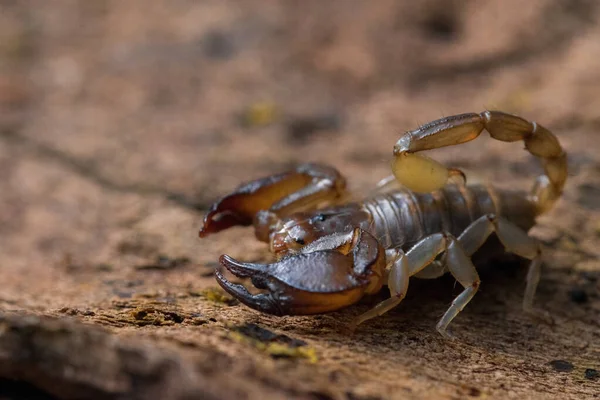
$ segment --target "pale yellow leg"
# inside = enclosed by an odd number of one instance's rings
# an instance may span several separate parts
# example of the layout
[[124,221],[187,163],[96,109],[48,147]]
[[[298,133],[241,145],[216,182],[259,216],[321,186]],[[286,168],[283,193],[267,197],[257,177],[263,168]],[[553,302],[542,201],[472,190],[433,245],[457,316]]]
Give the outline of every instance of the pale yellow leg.
[[382,315],[398,305],[403,300],[406,295],[410,276],[414,275],[432,263],[437,256],[446,248],[446,240],[443,234],[439,233],[426,237],[413,246],[409,252],[405,254],[400,250],[396,250],[396,258],[390,269],[388,277],[388,286],[391,293],[391,297],[379,303],[372,309],[362,314],[351,322],[350,327],[353,331],[360,324],[368,320]]
[[470,258],[463,249],[459,241],[453,237],[449,237],[448,242],[448,247],[446,253],[446,264],[449,271],[464,288],[463,292],[456,297],[449,308],[440,320],[436,327],[439,333],[448,338],[452,336],[447,331],[448,326],[451,322],[464,308],[471,300],[479,288],[480,280],[477,271]]
[[[370,319],[382,315],[398,305],[404,298],[408,289],[409,278],[416,275],[423,278],[429,278],[443,274],[447,269],[465,289],[460,295],[456,297],[447,311],[437,324],[437,329],[444,337],[449,337],[447,329],[451,322],[473,298],[479,287],[480,281],[477,271],[470,258],[485,242],[494,231],[507,251],[531,260],[523,302],[523,308],[527,312],[551,322],[551,318],[545,313],[533,311],[533,300],[540,277],[541,259],[540,247],[536,240],[530,237],[523,230],[504,218],[498,218],[494,215],[488,215],[477,218],[457,239],[449,234],[437,233],[422,239],[405,254],[399,250],[388,250],[391,254],[395,251],[397,256],[390,269],[388,280],[391,297],[378,304],[372,309],[357,317],[351,324],[352,328]],[[443,264],[434,259],[445,250]],[[434,266],[431,271],[426,270],[430,266]]]
[[351,329],[354,330],[360,324],[368,320],[382,315],[398,305],[399,305],[406,295],[408,288],[410,273],[406,255],[400,249],[397,259],[393,264],[389,272],[388,285],[391,295],[391,297],[379,303],[373,308],[354,319],[351,323]]
[[541,271],[541,247],[537,240],[527,235],[525,231],[504,218],[499,218],[494,215],[487,215],[481,217],[475,221],[460,235],[458,239],[464,249],[466,254],[470,256],[482,246],[490,235],[495,232],[500,241],[508,252],[512,253],[524,258],[531,260],[526,280],[526,287],[523,300],[523,309],[528,313],[543,319],[548,323],[552,323],[552,319],[546,312],[534,310],[533,305],[536,290],[540,279]]

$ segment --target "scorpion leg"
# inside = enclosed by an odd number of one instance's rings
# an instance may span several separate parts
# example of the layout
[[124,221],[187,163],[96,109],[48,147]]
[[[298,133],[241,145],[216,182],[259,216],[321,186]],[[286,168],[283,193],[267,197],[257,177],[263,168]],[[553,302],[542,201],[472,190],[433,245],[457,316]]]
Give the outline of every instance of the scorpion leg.
[[479,288],[480,280],[477,271],[470,258],[462,247],[460,243],[456,238],[449,236],[448,240],[449,244],[446,251],[446,264],[449,271],[464,288],[463,292],[456,297],[449,308],[440,320],[436,327],[439,333],[448,338],[452,336],[447,332],[447,328],[450,323],[464,308],[471,300]]
[[232,193],[220,199],[212,205],[204,218],[203,225],[199,233],[201,238],[236,225],[246,226],[254,224],[256,228],[256,234],[259,239],[264,241],[268,240],[269,229],[278,219],[294,212],[306,210],[339,201],[346,193],[346,182],[336,169],[329,166],[318,164],[302,164],[291,171],[266,177],[241,185]]
[[448,337],[447,328],[450,323],[474,296],[480,286],[480,280],[476,269],[469,256],[455,237],[447,233],[437,233],[424,238],[412,247],[406,254],[398,250],[398,257],[392,265],[388,278],[388,286],[391,292],[391,298],[379,303],[372,309],[357,317],[351,324],[352,330],[358,325],[372,318],[382,315],[398,305],[405,297],[408,287],[408,278],[423,272],[427,266],[434,266],[435,270],[440,273],[445,270],[444,265],[439,263],[435,260],[438,255],[445,251],[445,266],[449,271],[461,284],[465,289],[453,302],[437,325],[437,329],[443,336]]
[[441,260],[435,260],[426,268],[413,275],[417,278],[424,279],[435,279],[440,277],[444,275],[448,271],[443,255]]
[[388,279],[388,287],[391,293],[391,297],[379,303],[373,308],[354,319],[350,325],[350,330],[355,330],[358,325],[372,318],[380,316],[387,312],[401,303],[407,293],[410,275],[410,270],[407,258],[402,250],[398,250],[389,272]]
[[490,235],[494,232],[507,251],[529,260],[531,260],[526,280],[526,287],[523,300],[523,308],[525,312],[541,318],[549,323],[554,322],[548,313],[534,309],[533,304],[535,294],[540,278],[542,257],[540,244],[537,240],[527,235],[525,231],[506,219],[491,214],[480,217],[476,220],[459,236],[459,240],[467,255],[470,256],[481,247]]
[[405,254],[400,250],[398,250],[388,276],[388,286],[391,293],[391,297],[379,303],[372,309],[358,316],[350,325],[353,330],[360,324],[368,320],[382,315],[398,305],[405,297],[408,287],[408,282],[410,277],[418,273],[428,266],[435,262],[435,258],[446,248],[446,235],[439,233],[425,237],[417,243]]

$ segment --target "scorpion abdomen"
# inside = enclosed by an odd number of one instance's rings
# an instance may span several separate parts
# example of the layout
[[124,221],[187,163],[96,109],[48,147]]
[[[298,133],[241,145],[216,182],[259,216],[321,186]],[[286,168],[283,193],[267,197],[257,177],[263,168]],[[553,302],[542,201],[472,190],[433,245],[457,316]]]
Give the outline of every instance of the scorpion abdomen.
[[490,214],[504,217],[526,231],[535,225],[536,207],[527,197],[526,193],[513,191],[499,190],[487,185],[447,185],[441,189],[428,193],[416,193],[406,189],[378,195],[364,202],[364,207],[372,217],[371,232],[385,248],[407,247],[429,235],[440,232],[446,232],[458,236],[473,222],[479,217]]

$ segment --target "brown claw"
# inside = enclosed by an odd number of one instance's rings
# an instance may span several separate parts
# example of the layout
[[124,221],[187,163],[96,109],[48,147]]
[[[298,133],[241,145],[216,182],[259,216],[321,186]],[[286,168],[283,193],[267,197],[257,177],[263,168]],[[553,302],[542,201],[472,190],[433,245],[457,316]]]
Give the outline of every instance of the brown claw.
[[243,285],[232,283],[226,279],[218,269],[216,269],[215,274],[217,281],[223,289],[244,304],[252,308],[269,314],[278,315],[285,315],[285,314],[271,294],[262,294],[252,295]]
[[383,271],[385,267],[385,253],[373,236],[358,228],[351,232],[324,237],[315,242],[312,252],[295,254],[272,264],[261,264],[240,262],[226,255],[221,256],[220,263],[234,275],[241,278],[251,278],[252,284],[258,289],[266,289],[267,293],[252,295],[243,285],[230,283],[218,270],[216,275],[217,281],[226,291],[249,307],[266,313],[278,315],[297,315],[322,313],[336,310],[355,303],[366,293],[373,293],[381,288]]
[[239,187],[232,193],[222,198],[211,206],[204,218],[203,225],[199,232],[200,238],[234,226],[247,226],[252,224],[259,211],[270,211],[269,215],[280,217],[322,201],[334,199],[340,197],[345,188],[345,181],[334,168],[316,164],[304,164],[299,166],[293,171],[270,176],[250,182]]

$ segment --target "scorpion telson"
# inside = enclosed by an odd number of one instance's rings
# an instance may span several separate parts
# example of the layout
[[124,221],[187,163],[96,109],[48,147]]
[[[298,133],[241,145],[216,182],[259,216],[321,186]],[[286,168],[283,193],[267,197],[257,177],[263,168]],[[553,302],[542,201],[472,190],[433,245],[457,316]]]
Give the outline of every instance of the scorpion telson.
[[[392,168],[393,176],[382,181],[374,195],[359,202],[349,203],[345,179],[332,167],[316,164],[304,164],[289,172],[271,176],[245,184],[215,203],[205,216],[200,238],[235,225],[254,225],[257,239],[268,242],[278,261],[268,264],[244,263],[223,254],[219,262],[238,278],[250,278],[253,285],[265,293],[251,294],[243,285],[232,283],[218,270],[215,278],[227,292],[251,308],[275,315],[317,314],[337,310],[355,303],[365,295],[376,293],[386,283],[392,296],[355,319],[353,327],[369,319],[383,314],[398,305],[406,295],[410,277],[432,279],[450,272],[464,288],[437,324],[437,330],[445,337],[450,323],[471,300],[479,288],[480,279],[470,257],[495,233],[505,250],[530,260],[523,305],[526,312],[533,312],[533,301],[541,270],[541,247],[536,240],[528,236],[527,231],[534,226],[536,217],[550,209],[562,193],[567,176],[566,155],[555,136],[543,126],[516,116],[496,111],[486,111],[479,114],[471,113],[442,118],[405,133],[394,146]],[[537,180],[530,193],[495,189],[488,185],[470,185],[454,180],[456,176],[464,177],[461,171],[448,168],[417,152],[468,142],[479,136],[484,129],[495,139],[508,142],[523,141],[527,150],[542,161],[544,172]]]

